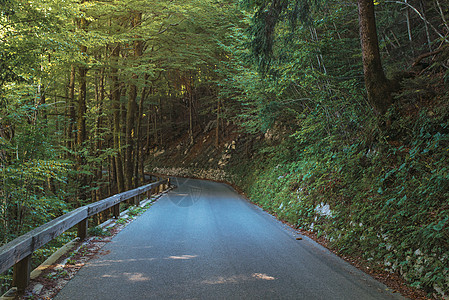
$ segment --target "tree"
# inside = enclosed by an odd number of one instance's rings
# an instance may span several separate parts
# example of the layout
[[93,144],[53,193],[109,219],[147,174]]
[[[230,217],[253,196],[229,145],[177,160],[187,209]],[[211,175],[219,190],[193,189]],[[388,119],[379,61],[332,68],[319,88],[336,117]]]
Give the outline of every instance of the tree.
[[381,62],[375,17],[374,6],[373,0],[358,0],[358,5],[359,25],[362,54],[365,83],[369,102],[376,111],[381,114],[384,114],[392,103],[392,84],[386,77]]
[[[286,0],[269,0],[256,4],[249,2],[251,7],[256,7],[257,10],[253,17],[253,23],[249,31],[251,37],[250,48],[252,52],[253,60],[259,67],[263,75],[268,73],[272,63],[274,46],[277,39],[279,39],[279,32],[289,30],[293,32],[298,21],[306,26],[310,26],[314,18],[321,18],[325,11],[315,12],[327,4],[327,7],[332,6],[335,1],[321,1],[299,0],[290,1]],[[358,13],[359,19],[359,28],[365,83],[369,102],[374,110],[380,114],[384,114],[392,102],[392,82],[387,79],[383,70],[380,56],[378,39],[377,34],[373,0],[357,0]],[[289,23],[290,30],[282,23]]]

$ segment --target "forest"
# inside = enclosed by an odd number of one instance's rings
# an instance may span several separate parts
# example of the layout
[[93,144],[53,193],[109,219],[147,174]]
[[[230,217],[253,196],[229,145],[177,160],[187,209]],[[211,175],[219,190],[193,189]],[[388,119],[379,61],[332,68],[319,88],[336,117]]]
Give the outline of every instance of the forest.
[[[383,269],[400,274],[410,286],[422,289],[432,298],[449,297],[449,89],[449,0],[159,0],[0,0],[0,246],[72,209],[139,186],[144,182],[144,174],[161,151],[174,151],[180,140],[190,150],[199,142],[202,132],[211,132],[215,153],[221,153],[231,128],[242,137],[235,156],[223,169],[229,174],[229,181],[243,189],[251,200],[296,228],[313,232],[329,241],[330,247],[342,254],[357,255]],[[0,275],[1,291],[10,285],[11,271]],[[175,167],[182,163],[169,159],[159,163]],[[38,259],[52,250],[48,247],[35,254]],[[70,239],[70,231],[60,239]]]

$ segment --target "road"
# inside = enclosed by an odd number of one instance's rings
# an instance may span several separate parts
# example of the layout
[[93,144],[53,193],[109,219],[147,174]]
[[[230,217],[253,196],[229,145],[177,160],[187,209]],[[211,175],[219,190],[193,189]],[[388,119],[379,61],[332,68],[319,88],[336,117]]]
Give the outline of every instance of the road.
[[323,247],[306,237],[301,240],[296,239],[297,235],[289,228],[243,198],[228,185],[206,181],[187,179],[175,179],[178,188],[161,197],[151,208],[121,231],[104,249],[106,254],[93,259],[81,269],[75,277],[61,290],[55,299],[253,299],[354,299],[358,300],[403,299],[400,295],[391,293],[383,285],[339,258]]

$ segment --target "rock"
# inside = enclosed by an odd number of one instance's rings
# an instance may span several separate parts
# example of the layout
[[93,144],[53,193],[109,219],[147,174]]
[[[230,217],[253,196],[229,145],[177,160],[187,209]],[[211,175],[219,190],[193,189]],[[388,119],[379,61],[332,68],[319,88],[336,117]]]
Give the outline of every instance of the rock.
[[322,216],[325,216],[332,217],[332,212],[330,208],[329,204],[326,204],[322,202],[322,203],[315,208],[316,213],[317,213]]
[[42,284],[38,283],[34,286],[32,293],[33,291],[33,294],[40,294],[42,290],[45,287]]

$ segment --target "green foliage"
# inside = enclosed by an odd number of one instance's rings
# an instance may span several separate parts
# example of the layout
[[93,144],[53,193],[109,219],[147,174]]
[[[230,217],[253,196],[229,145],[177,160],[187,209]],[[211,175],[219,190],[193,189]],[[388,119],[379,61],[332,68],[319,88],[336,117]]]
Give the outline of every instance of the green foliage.
[[120,218],[118,219],[117,219],[116,223],[122,225],[124,225],[129,221],[125,218]]
[[[447,167],[449,158],[447,88],[444,84],[447,72],[441,61],[448,57],[445,48],[436,56],[423,62],[424,70],[404,70],[404,66],[411,65],[417,55],[430,49],[425,38],[440,41],[436,32],[426,34],[425,23],[414,14],[406,15],[398,3],[382,2],[376,6],[380,42],[387,72],[401,87],[394,104],[385,116],[377,117],[366,104],[358,37],[357,10],[328,0],[318,15],[311,11],[312,21],[290,28],[286,21],[287,12],[275,22],[262,18],[273,11],[274,2],[249,3],[260,8],[252,20],[248,38],[240,29],[237,42],[229,49],[234,55],[230,65],[234,71],[223,87],[222,96],[237,100],[240,106],[235,120],[250,134],[264,134],[265,138],[258,142],[250,162],[231,165],[230,170],[237,178],[237,182],[257,204],[298,228],[312,230],[328,239],[333,247],[343,253],[360,255],[392,271],[399,271],[411,284],[432,292],[436,285],[447,293],[449,218],[449,180]],[[446,23],[436,2],[430,1],[425,7],[428,19]],[[408,21],[413,28],[409,35],[406,25]],[[251,53],[242,45],[252,44]]]
[[35,268],[38,266],[60,248],[72,240],[76,237],[76,232],[72,231],[67,231],[62,234],[47,244],[43,247],[33,252],[32,261],[32,267]]
[[95,226],[88,229],[88,234],[94,236],[111,236],[111,234],[110,229],[109,231],[107,227],[106,229],[99,226]]
[[[398,270],[415,286],[431,290],[435,284],[444,288],[447,272],[448,227],[449,215],[449,174],[447,169],[449,142],[448,124],[440,122],[444,115],[429,117],[428,111],[423,111],[415,118],[404,117],[399,109],[396,120],[389,129],[373,138],[365,137],[360,129],[352,134],[359,137],[357,142],[343,137],[336,130],[329,138],[325,130],[321,131],[316,128],[312,131],[325,141],[319,143],[316,135],[295,133],[297,150],[293,151],[291,146],[295,141],[288,137],[276,146],[264,146],[253,161],[242,167],[242,171],[232,169],[244,185],[249,197],[263,208],[299,228],[314,231],[328,238],[333,246],[343,253],[362,255],[367,259],[383,263],[391,270]],[[414,124],[414,129],[407,135],[402,135],[401,143],[384,137],[396,131],[396,125],[410,128]],[[321,209],[325,204],[329,205],[331,214],[324,214]],[[376,119],[368,120],[373,126],[377,123]],[[309,114],[308,118],[317,118],[315,114]],[[311,125],[303,124],[305,130]],[[311,122],[315,128],[317,122]],[[446,115],[449,110],[446,104]]]
[[138,207],[130,207],[127,212],[130,217],[135,217],[143,213],[144,212],[144,208]]

